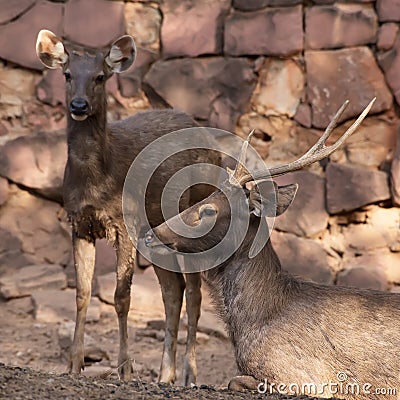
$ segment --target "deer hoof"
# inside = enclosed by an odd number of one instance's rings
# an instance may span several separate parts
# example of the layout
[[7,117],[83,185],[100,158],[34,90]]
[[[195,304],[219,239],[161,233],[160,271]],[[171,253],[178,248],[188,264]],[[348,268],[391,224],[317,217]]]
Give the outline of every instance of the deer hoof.
[[230,390],[237,391],[241,391],[241,392],[249,390],[257,390],[258,384],[261,383],[254,378],[255,377],[243,375],[241,376],[237,376],[231,379],[229,383],[228,388]]

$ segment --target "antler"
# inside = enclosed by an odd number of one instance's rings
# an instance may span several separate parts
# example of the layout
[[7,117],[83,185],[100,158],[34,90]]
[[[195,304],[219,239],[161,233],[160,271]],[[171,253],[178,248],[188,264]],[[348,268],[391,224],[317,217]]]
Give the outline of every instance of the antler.
[[246,176],[250,174],[249,173],[245,166],[246,156],[248,146],[253,135],[255,130],[253,129],[248,136],[245,142],[244,142],[242,146],[240,155],[234,171],[230,170],[232,169],[227,168],[227,171],[229,175],[229,180],[230,184],[237,186],[242,186],[240,183],[242,176]]
[[[345,141],[349,137],[353,134],[367,115],[376,99],[374,97],[357,119],[335,143],[330,146],[325,146],[325,143],[336,126],[345,109],[350,104],[348,100],[341,106],[329,124],[321,138],[302,156],[298,159],[290,163],[269,168],[269,174],[264,171],[260,171],[253,174],[247,173],[235,178],[240,184],[242,186],[249,181],[268,178],[285,174],[302,168],[327,157],[339,148]],[[243,144],[242,150],[248,146],[248,142],[251,136],[249,135],[248,141]]]

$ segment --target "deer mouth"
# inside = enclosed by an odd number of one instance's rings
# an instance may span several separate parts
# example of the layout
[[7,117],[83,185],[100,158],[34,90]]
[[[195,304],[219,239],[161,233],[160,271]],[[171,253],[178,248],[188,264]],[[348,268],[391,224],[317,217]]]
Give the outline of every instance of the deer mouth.
[[71,117],[76,121],[85,121],[83,120],[87,119],[88,115],[87,114],[79,115],[71,113]]

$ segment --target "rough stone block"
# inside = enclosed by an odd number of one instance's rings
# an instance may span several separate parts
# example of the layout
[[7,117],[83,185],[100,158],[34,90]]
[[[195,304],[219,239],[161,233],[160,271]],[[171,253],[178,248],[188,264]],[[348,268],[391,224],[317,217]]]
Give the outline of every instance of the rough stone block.
[[[38,0],[35,5],[14,21],[4,25],[0,26],[0,58],[11,61],[28,68],[41,69],[45,68],[36,55],[35,45],[38,32],[45,27],[55,33],[60,35],[62,32],[62,15],[63,5],[44,0]],[[15,3],[13,0],[6,3],[10,5]],[[14,45],[18,39],[18,46]]]
[[[76,311],[76,294],[75,290],[69,289],[64,290],[47,290],[37,291],[32,294],[32,300],[34,307],[34,316],[37,321],[47,323],[57,323],[69,320],[75,321]],[[89,306],[86,321],[93,322],[100,320],[100,302],[98,298],[92,297]]]
[[[70,0],[65,4],[64,19],[64,34],[70,40],[85,46],[96,48],[104,47],[110,44],[117,38],[125,33],[124,4],[119,1],[95,0]],[[101,20],[101,29],[99,26]]]
[[218,54],[222,52],[223,16],[228,13],[230,6],[230,0],[215,0],[211,2],[207,0],[185,1],[168,0],[164,2],[162,9],[163,13],[163,21],[161,29],[161,38],[163,46],[163,54],[165,58],[183,56],[188,56],[193,57],[204,54]]
[[14,0],[12,1],[2,1],[0,9],[0,24],[2,25],[11,21],[15,19],[19,16],[25,12],[34,5],[36,0]]
[[252,11],[257,10],[263,8],[267,6],[288,6],[300,4],[303,2],[300,0],[233,0],[233,6],[239,10],[248,11]]
[[306,12],[306,22],[305,38],[306,48],[313,49],[326,49],[355,46],[372,43],[375,43],[378,26],[377,18],[372,4],[345,4],[337,3],[333,5],[321,6],[316,6],[308,8]]
[[148,71],[151,65],[157,58],[157,54],[151,51],[138,47],[137,50],[137,56],[135,61],[134,68],[132,68],[126,72],[118,75],[119,88],[123,97],[132,97],[137,95],[142,87],[142,80],[144,76]]
[[59,289],[64,289],[67,285],[67,279],[62,267],[58,265],[46,264],[38,265],[27,266],[19,270],[18,274],[12,274],[6,275],[0,278],[0,293],[3,298],[8,299],[27,296],[38,290]]
[[374,267],[370,267],[358,266],[363,264],[357,260],[355,263],[356,266],[351,265],[347,266],[351,269],[349,269],[339,273],[337,279],[337,284],[341,286],[345,286],[368,289],[382,290],[382,291],[387,289],[387,285],[386,276],[384,272]]
[[377,12],[379,17],[380,22],[393,21],[400,21],[400,0],[377,0],[376,5]]
[[303,95],[305,80],[304,73],[298,64],[292,60],[267,59],[263,66],[259,72],[259,81],[252,97],[252,109],[258,113],[266,116],[271,115],[286,115],[289,117],[293,117]]
[[9,193],[9,187],[8,182],[6,179],[2,178],[0,178],[0,205],[4,204],[7,201]]
[[386,23],[381,25],[379,29],[378,34],[377,46],[379,50],[387,50],[391,49],[394,45],[396,40],[397,35],[399,31],[399,27],[397,23]]
[[393,202],[396,206],[400,207],[400,131],[398,129],[396,146],[391,165],[390,176],[390,186]]
[[285,56],[301,52],[303,47],[302,6],[298,6],[281,8],[268,8],[264,10],[255,12],[245,12],[235,11],[226,18],[224,34],[224,53],[235,56],[244,55],[261,55]]
[[248,106],[250,97],[255,85],[255,76],[250,64],[246,59],[236,58],[221,58],[180,59],[155,62],[146,75],[144,82],[152,88],[166,103],[175,108],[186,112],[203,121],[212,121],[212,126],[232,131],[234,130],[238,116],[244,112]]
[[396,37],[395,43],[391,49],[383,53],[378,53],[378,60],[381,67],[384,72],[386,80],[392,92],[395,97],[397,104],[400,104],[400,77],[398,72],[400,67],[400,31]]
[[131,35],[135,40],[136,45],[141,47],[159,50],[159,42],[161,19],[160,11],[156,8],[142,3],[128,3],[125,4],[125,17],[127,29],[127,33]]
[[354,117],[359,115],[373,97],[377,98],[371,110],[371,114],[387,110],[392,106],[392,96],[386,84],[385,79],[376,62],[372,51],[366,47],[355,47],[341,50],[321,51],[306,51],[305,56],[307,75],[307,95],[312,107],[313,117],[313,126],[320,128],[325,128],[343,102],[347,99],[351,101],[341,117],[341,121]]
[[291,273],[304,279],[311,280],[315,282],[328,284],[332,282],[332,278],[327,259],[327,254],[321,245],[316,241],[309,239],[301,238],[291,234],[281,233],[274,231],[271,236],[272,243],[277,253],[282,265],[283,269]]
[[343,212],[351,211],[363,206],[381,201],[388,200],[390,197],[388,182],[388,177],[385,172],[373,170],[346,165],[342,165],[330,162],[326,170],[327,188],[327,208],[329,213],[333,214]]
[[313,237],[322,231],[327,228],[329,216],[325,208],[325,180],[312,172],[306,171],[298,171],[286,176],[276,179],[276,182],[281,185],[285,185],[291,183],[299,183],[299,188],[293,202],[284,214],[276,218],[275,223],[275,228],[279,230],[295,234],[299,236]]
[[62,194],[62,185],[64,172],[67,156],[67,148],[65,132],[60,132],[40,133],[27,136],[23,136],[8,142],[0,149],[0,176],[7,178],[14,182],[36,190],[41,193],[57,201],[61,202]]

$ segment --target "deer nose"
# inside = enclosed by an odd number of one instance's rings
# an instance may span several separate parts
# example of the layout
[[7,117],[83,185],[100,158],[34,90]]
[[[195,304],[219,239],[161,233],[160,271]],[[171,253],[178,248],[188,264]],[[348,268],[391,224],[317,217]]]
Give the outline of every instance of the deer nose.
[[152,243],[154,239],[154,235],[152,231],[148,231],[145,236],[144,241],[146,246],[148,246]]
[[86,115],[89,113],[89,103],[83,98],[76,98],[71,101],[70,106],[70,112],[75,115],[79,116]]

